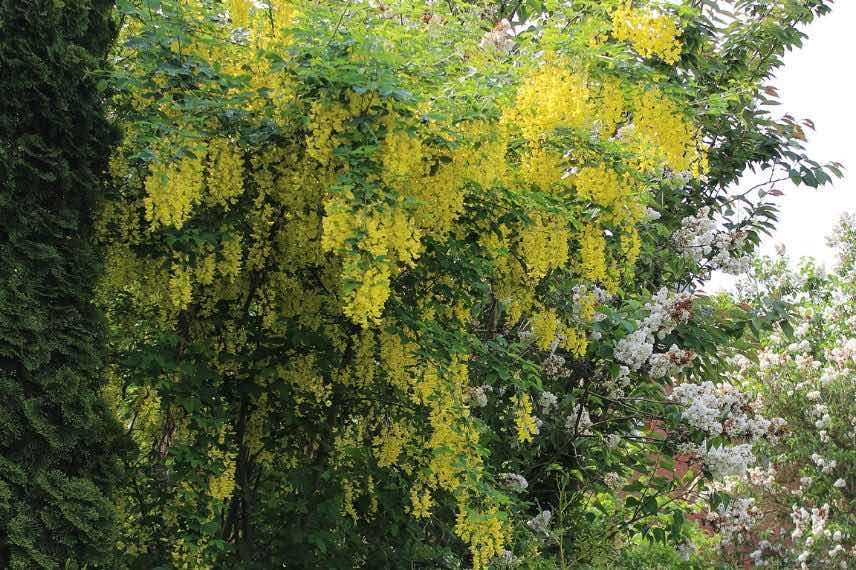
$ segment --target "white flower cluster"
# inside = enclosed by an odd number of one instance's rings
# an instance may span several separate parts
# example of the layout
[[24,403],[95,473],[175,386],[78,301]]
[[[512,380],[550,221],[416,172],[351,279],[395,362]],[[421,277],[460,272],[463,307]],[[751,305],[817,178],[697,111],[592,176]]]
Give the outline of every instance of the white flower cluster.
[[840,344],[832,349],[830,354],[831,360],[842,366],[850,362],[856,362],[856,338],[842,339]]
[[603,481],[606,486],[612,489],[616,489],[620,487],[623,480],[622,476],[615,472],[608,472],[604,477]]
[[649,373],[652,378],[657,379],[662,378],[675,372],[681,369],[691,362],[694,356],[692,352],[681,349],[673,344],[666,353],[658,353],[652,354],[649,358]]
[[757,549],[749,554],[753,567],[769,566],[769,562],[763,559],[764,555],[779,554],[782,548],[774,546],[770,541],[764,540],[759,541]]
[[671,400],[686,407],[681,416],[689,425],[711,436],[726,435],[733,438],[741,437],[756,440],[763,437],[774,436],[785,424],[781,418],[770,420],[754,412],[756,406],[754,400],[748,395],[738,390],[729,384],[717,384],[707,381],[700,384],[686,383],[676,386],[670,396]]
[[616,344],[614,351],[615,358],[626,365],[633,370],[639,370],[645,363],[653,353],[653,348],[654,340],[647,330],[643,329],[639,329],[620,340]]
[[745,241],[745,233],[738,230],[730,233],[718,230],[716,222],[710,217],[711,211],[710,207],[703,207],[693,216],[688,216],[682,220],[681,228],[674,234],[673,238],[679,250],[683,255],[696,262],[700,262],[706,259],[714,270],[718,269],[728,273],[737,275],[746,272],[751,264],[751,258],[747,255],[739,255],[735,253],[741,249]]
[[750,482],[754,485],[765,487],[770,487],[775,483],[776,470],[774,466],[770,465],[768,468],[759,467],[755,467],[748,469],[747,475]]
[[500,570],[509,570],[517,567],[521,564],[521,560],[516,556],[510,550],[504,549],[491,561],[491,567]]
[[543,391],[539,397],[539,404],[544,415],[548,415],[552,409],[558,405],[558,399],[556,395],[551,392],[547,391]]
[[839,219],[827,241],[828,245],[838,250],[839,254],[839,265],[845,267],[856,258],[856,253],[853,245],[856,241],[853,237],[856,232],[856,214],[852,213],[844,213]]
[[468,387],[466,390],[466,395],[467,401],[471,406],[478,407],[485,407],[488,402],[488,398],[487,393],[493,391],[493,387],[486,385],[475,387]]
[[552,378],[563,378],[571,375],[571,371],[565,367],[566,359],[562,356],[554,352],[544,359],[542,366],[542,370],[545,376]]
[[478,46],[484,48],[491,48],[504,53],[510,52],[514,46],[514,37],[511,24],[507,19],[502,19],[493,29],[485,34]]
[[666,288],[661,288],[645,305],[645,309],[649,311],[649,315],[643,322],[643,327],[656,334],[658,338],[662,339],[672,331],[677,324],[687,322],[691,316],[691,297],[686,294],[670,294]]
[[759,367],[762,372],[772,372],[791,360],[788,354],[781,354],[770,348],[766,348],[759,353]]
[[629,376],[630,370],[627,366],[621,365],[619,369],[619,375],[615,378],[607,378],[602,385],[608,398],[617,400],[625,396],[625,388],[627,388],[630,383],[630,378]]
[[660,219],[661,217],[660,212],[652,208],[648,207],[646,210],[645,221],[650,223]]
[[825,474],[829,474],[833,472],[837,466],[837,461],[833,459],[829,460],[823,457],[817,453],[812,453],[811,458],[815,465]]
[[814,419],[814,424],[817,429],[823,430],[829,426],[832,420],[831,416],[829,413],[829,409],[827,405],[822,403],[816,403],[813,407],[809,409],[809,416]]
[[612,450],[617,448],[621,444],[622,440],[621,435],[614,433],[607,435],[606,439],[607,447]]
[[731,476],[739,476],[745,473],[750,465],[756,461],[753,453],[751,444],[740,444],[732,446],[707,447],[705,443],[697,447],[696,454],[702,459],[714,478],[720,479]]
[[544,535],[549,535],[549,526],[552,516],[551,510],[544,510],[534,517],[527,521],[527,526],[535,532]]
[[[827,528],[830,512],[830,504],[825,504],[820,507],[808,509],[804,507],[792,506],[791,518],[793,527],[790,537],[795,547],[799,546],[802,550],[796,559],[802,569],[810,568],[806,563],[814,554],[812,567],[831,567],[835,560],[847,550],[840,542],[845,538],[840,530],[833,531]],[[845,560],[838,563],[839,568],[849,568]],[[825,543],[828,547],[832,542],[832,547],[827,550],[818,547]],[[856,553],[855,546],[852,552]]]
[[805,536],[815,538],[820,537],[824,532],[830,509],[829,504],[825,504],[818,508],[812,508],[810,512],[804,507],[793,506],[791,516],[792,521],[794,528],[790,535],[792,539],[801,538]]
[[675,344],[664,354],[654,354],[654,345],[657,339],[664,339],[680,323],[686,323],[691,315],[691,299],[685,295],[672,295],[663,287],[644,306],[648,314],[640,323],[638,329],[617,342],[614,348],[615,359],[627,365],[631,370],[639,370],[647,362],[650,366],[651,377],[660,378],[689,363],[693,357],[692,352],[679,349]]
[[837,369],[829,367],[822,369],[819,381],[822,386],[826,386],[848,376],[851,372],[849,368]]
[[697,549],[696,545],[691,541],[680,543],[676,548],[679,556],[682,560],[687,561],[696,553]]
[[565,426],[567,430],[576,435],[591,435],[592,433],[590,429],[593,425],[588,410],[583,406],[579,404],[573,413],[567,416]]
[[528,482],[522,475],[515,473],[500,473],[498,476],[498,480],[499,484],[508,489],[515,492],[524,492],[528,487]]
[[755,505],[755,498],[740,497],[733,500],[727,506],[721,505],[715,515],[715,520],[717,524],[723,545],[728,545],[743,541],[745,533],[750,532],[757,522],[759,510]]

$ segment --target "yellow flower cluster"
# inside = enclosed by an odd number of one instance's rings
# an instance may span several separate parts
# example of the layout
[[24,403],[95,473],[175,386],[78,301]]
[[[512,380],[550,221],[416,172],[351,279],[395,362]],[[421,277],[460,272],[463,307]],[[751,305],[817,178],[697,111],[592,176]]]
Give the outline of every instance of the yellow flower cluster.
[[351,340],[351,344],[354,356],[352,365],[350,369],[352,372],[351,378],[345,384],[354,386],[361,389],[366,389],[374,382],[376,374],[376,363],[375,352],[376,344],[374,331],[364,329],[358,334],[352,335]]
[[613,34],[618,40],[629,41],[640,55],[647,58],[655,56],[670,64],[674,64],[679,60],[681,53],[681,44],[678,38],[681,34],[681,30],[673,18],[665,15],[657,15],[635,10],[627,4],[614,11],[612,18]]
[[389,208],[382,212],[362,211],[353,212],[349,202],[353,197],[349,192],[329,199],[325,203],[325,215],[322,221],[321,247],[325,251],[340,252],[344,259],[342,282],[354,284],[345,294],[343,311],[355,323],[364,327],[379,323],[385,303],[389,296],[389,282],[391,276],[402,268],[414,266],[422,250],[421,233],[401,209]]
[[537,185],[543,192],[551,192],[562,179],[565,169],[562,163],[562,157],[558,152],[540,147],[536,147],[521,156],[520,169],[519,173],[522,184],[526,186]]
[[262,393],[256,402],[255,408],[251,413],[248,419],[244,438],[250,456],[255,457],[260,464],[267,465],[272,461],[273,455],[271,451],[265,449],[265,443],[263,440],[266,428],[266,421],[269,410],[268,397],[267,393]]
[[322,166],[328,166],[333,156],[333,152],[339,143],[336,135],[342,131],[346,122],[350,117],[347,109],[339,104],[314,102],[310,114],[310,133],[306,139],[306,149],[307,155],[314,159]]
[[342,482],[343,497],[342,502],[342,515],[351,517],[355,523],[358,519],[358,515],[354,504],[355,498],[355,491],[354,484],[348,479],[343,479]]
[[466,365],[456,359],[449,367],[444,378],[437,385],[429,399],[429,419],[432,431],[427,447],[433,451],[429,466],[430,473],[438,486],[450,492],[456,491],[464,482],[468,471],[481,471],[482,459],[476,450],[479,434],[471,423],[468,412],[463,407],[463,388],[468,381]]
[[[236,485],[235,480],[235,473],[236,465],[234,452],[226,452],[219,449],[212,449],[209,453],[209,457],[214,461],[222,461],[225,466],[222,472],[218,475],[209,477],[209,494],[214,498],[222,502],[224,502],[231,497]],[[224,440],[224,434],[221,433],[220,442],[222,444]]]
[[173,263],[169,284],[170,297],[173,305],[179,311],[189,306],[192,300],[192,273],[183,263]]
[[278,376],[284,381],[292,385],[295,391],[294,397],[295,402],[299,405],[305,402],[313,402],[320,405],[327,406],[331,405],[332,386],[326,382],[316,369],[315,356],[310,354],[290,358],[288,366],[281,366],[277,368]]
[[146,196],[143,201],[147,220],[155,226],[159,225],[170,226],[180,230],[190,216],[193,206],[199,202],[202,196],[204,181],[203,175],[204,167],[201,159],[193,157],[186,157],[173,164],[157,164],[145,181]]
[[534,214],[532,218],[533,223],[524,227],[520,232],[520,252],[526,263],[529,277],[538,280],[547,275],[548,272],[554,268],[563,266],[568,259],[570,231],[559,222]]
[[585,290],[580,292],[576,299],[576,305],[579,319],[584,322],[590,322],[594,320],[597,303],[597,295],[592,290]]
[[433,505],[433,501],[430,489],[424,488],[421,491],[415,487],[412,487],[410,491],[411,507],[411,513],[414,518],[426,518],[431,516],[431,508]]
[[543,350],[548,349],[553,342],[557,339],[560,331],[560,323],[554,308],[549,310],[536,312],[532,317],[532,330],[535,336],[536,346]]
[[218,268],[220,273],[227,279],[235,279],[240,275],[242,262],[242,246],[240,234],[228,234],[228,237],[222,241],[221,245],[222,249],[221,252],[223,259]]
[[423,234],[443,243],[454,226],[454,223],[463,211],[467,182],[486,187],[503,178],[505,174],[505,158],[507,142],[504,130],[484,121],[472,121],[467,123],[456,125],[457,136],[453,138],[434,124],[428,124],[421,136],[440,138],[451,148],[420,146],[409,136],[398,133],[388,134],[384,148],[386,152],[397,155],[393,158],[384,157],[384,180],[416,204],[413,214],[415,224]]
[[588,339],[585,333],[573,328],[566,328],[563,333],[564,338],[561,345],[564,349],[578,357],[582,357],[585,356],[588,346]]
[[573,180],[576,186],[578,196],[583,199],[591,201],[595,205],[612,208],[618,208],[630,199],[632,185],[628,176],[621,176],[612,168],[607,167],[601,164],[596,166],[587,166],[583,168],[574,176]]
[[425,405],[429,405],[431,397],[439,390],[441,381],[439,373],[435,365],[429,362],[422,365],[422,371],[421,378],[413,380],[411,398],[414,403]]
[[411,374],[411,370],[416,364],[414,353],[415,346],[411,343],[404,341],[396,332],[385,330],[380,334],[380,353],[381,361],[389,383],[403,393],[409,389]]
[[225,4],[231,18],[231,22],[234,27],[244,28],[248,26],[250,18],[250,9],[253,3],[249,0],[226,0]]
[[632,280],[633,269],[641,251],[641,240],[638,231],[632,226],[623,231],[619,237],[620,250],[624,258],[624,264],[625,270],[628,280]]
[[378,435],[373,439],[374,454],[376,458],[378,467],[388,467],[394,465],[398,459],[404,447],[412,437],[415,432],[406,422],[395,422],[388,426],[383,427]]
[[[643,159],[652,154],[656,157],[662,156],[666,165],[676,172],[690,171],[696,176],[707,170],[706,159],[700,150],[694,128],[674,102],[657,88],[649,88],[636,96],[633,101],[635,130],[639,139],[638,150]],[[643,162],[640,166],[644,168],[658,165],[662,161],[649,159],[648,163]]]
[[531,398],[526,392],[521,395],[513,397],[514,409],[514,419],[517,432],[518,441],[522,443],[533,441],[533,436],[538,433],[538,428],[533,415],[533,408]]
[[363,496],[368,495],[369,499],[369,507],[363,518],[371,519],[378,509],[378,502],[375,490],[375,483],[373,478],[370,474],[366,479],[366,485],[365,489],[361,489],[356,482],[348,478],[344,478],[341,482],[342,490],[342,507],[341,514],[352,519],[355,524],[360,518],[355,505],[356,500]]
[[423,153],[422,144],[419,138],[410,135],[403,130],[393,129],[385,137],[382,159],[383,169],[383,181],[392,188],[403,192],[407,192],[407,187],[412,183],[412,179],[427,175],[427,163],[423,161]]
[[207,179],[208,193],[213,204],[225,206],[227,210],[243,192],[244,177],[242,156],[237,148],[228,139],[216,139],[209,142],[208,168]]
[[468,510],[461,504],[456,519],[455,534],[470,545],[470,549],[473,559],[473,570],[480,570],[487,568],[492,560],[503,552],[507,537],[507,533],[503,527],[504,516],[499,511],[497,507],[491,507],[481,512]]
[[349,261],[342,273],[343,281],[355,284],[355,288],[345,296],[344,314],[350,318],[353,322],[365,328],[372,324],[380,324],[384,306],[390,294],[390,268],[384,265],[373,266],[363,269],[358,261]]
[[588,102],[590,93],[585,75],[571,71],[573,67],[567,62],[560,61],[539,67],[525,79],[518,91],[514,107],[507,110],[503,118],[504,123],[517,126],[527,141],[539,141],[550,135],[558,128],[578,128],[590,126],[592,118]]
[[324,251],[335,251],[346,249],[346,241],[351,238],[356,238],[356,232],[359,227],[360,217],[351,211],[351,202],[354,196],[348,192],[327,199],[324,203],[325,216],[322,221],[322,227],[321,246]]
[[[411,514],[417,518],[430,516],[430,509],[433,503],[431,490],[439,488],[458,498],[460,508],[463,513],[469,501],[474,476],[478,480],[483,469],[483,461],[477,449],[479,434],[470,418],[468,409],[463,403],[463,389],[468,383],[468,369],[462,356],[454,357],[441,378],[434,365],[428,365],[429,371],[415,387],[415,398],[428,406],[432,433],[427,445],[430,459],[427,472],[430,477],[411,487]],[[485,516],[459,516],[455,529],[456,534],[470,546],[476,568],[482,568],[484,563],[503,548],[506,539],[501,527],[496,525],[501,515],[494,509]]]
[[606,243],[601,229],[598,225],[591,223],[586,223],[578,236],[579,252],[578,271],[585,280],[592,283],[599,282],[603,283],[607,281],[606,250]]
[[623,89],[621,82],[615,78],[607,77],[601,80],[597,93],[594,97],[595,101],[594,105],[597,117],[600,123],[599,128],[599,134],[604,138],[610,138],[615,132],[616,128],[622,120],[625,112],[625,103]]

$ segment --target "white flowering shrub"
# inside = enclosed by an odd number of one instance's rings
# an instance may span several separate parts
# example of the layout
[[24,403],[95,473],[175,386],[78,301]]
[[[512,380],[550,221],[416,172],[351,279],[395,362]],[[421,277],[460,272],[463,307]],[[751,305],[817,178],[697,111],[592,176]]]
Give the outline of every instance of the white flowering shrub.
[[[784,429],[777,429],[779,437],[763,439],[755,448],[756,461],[765,463],[765,469],[739,473],[733,468],[727,492],[735,497],[722,513],[729,513],[741,505],[752,505],[755,515],[736,518],[743,520],[738,534],[733,534],[731,557],[758,566],[790,568],[852,568],[856,557],[856,218],[844,215],[833,231],[830,241],[840,255],[834,271],[828,273],[811,260],[804,260],[798,270],[790,270],[786,257],[760,259],[749,276],[741,282],[735,300],[760,307],[785,300],[792,308],[792,318],[770,333],[763,335],[757,351],[730,357],[730,368],[736,384],[757,391],[758,399],[750,406],[738,403],[736,408],[783,418]],[[713,432],[730,429],[717,422],[717,411],[728,397],[718,399],[688,388],[674,391],[681,398],[692,402],[687,420]],[[731,428],[749,434],[761,429],[766,420],[758,420],[739,410]]]

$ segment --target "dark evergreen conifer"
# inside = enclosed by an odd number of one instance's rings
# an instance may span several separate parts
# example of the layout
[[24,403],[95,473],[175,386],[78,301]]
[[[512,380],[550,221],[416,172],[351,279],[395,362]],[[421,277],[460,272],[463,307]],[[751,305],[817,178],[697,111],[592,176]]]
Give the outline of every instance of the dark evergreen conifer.
[[104,323],[91,302],[100,261],[91,236],[93,203],[104,185],[110,147],[116,139],[114,130],[106,119],[96,81],[115,33],[110,0],[0,0],[0,265],[0,569],[110,567],[110,553],[114,547],[115,516],[110,494],[116,477],[115,460],[121,433],[100,396],[104,347]]

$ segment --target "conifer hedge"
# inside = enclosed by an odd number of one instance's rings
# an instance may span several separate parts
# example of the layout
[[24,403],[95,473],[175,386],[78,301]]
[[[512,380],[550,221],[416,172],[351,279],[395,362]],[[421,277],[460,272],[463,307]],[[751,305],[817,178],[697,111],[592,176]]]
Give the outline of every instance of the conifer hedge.
[[101,263],[91,237],[93,204],[102,188],[110,148],[117,135],[103,113],[103,97],[96,88],[97,71],[104,63],[115,33],[110,0],[0,0],[0,307],[0,568],[69,568],[109,566],[115,515],[110,493],[117,475],[115,461],[122,434],[100,397],[105,334],[102,317],[92,304],[93,285]]

